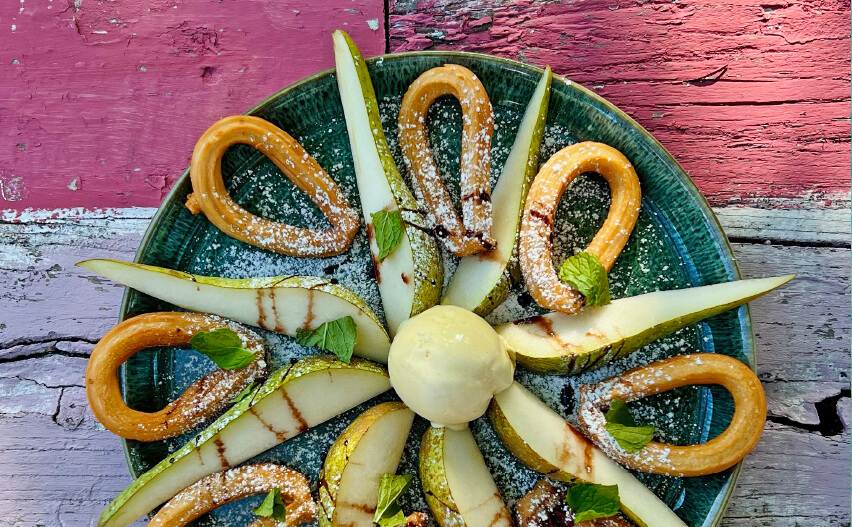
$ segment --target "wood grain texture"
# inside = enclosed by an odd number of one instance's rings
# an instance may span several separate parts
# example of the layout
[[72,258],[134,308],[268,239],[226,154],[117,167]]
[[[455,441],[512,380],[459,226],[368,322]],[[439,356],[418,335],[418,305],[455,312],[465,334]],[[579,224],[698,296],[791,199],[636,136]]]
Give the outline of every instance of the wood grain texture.
[[[86,525],[129,482],[117,438],[97,426],[87,408],[82,384],[86,358],[97,339],[115,322],[123,288],[93,277],[72,263],[93,256],[132,259],[152,209],[131,209],[120,211],[79,213],[76,218],[0,223],[0,469],[0,525]],[[797,272],[800,276],[781,290],[751,304],[757,342],[759,373],[766,389],[770,416],[762,441],[746,462],[723,526],[849,526],[850,419],[849,415],[850,249],[738,243],[733,247],[744,274],[751,277]]]
[[287,84],[332,65],[330,31],[340,26],[350,32],[367,56],[385,52],[385,28],[391,51],[423,49],[460,49],[481,51],[537,64],[552,64],[554,70],[588,86],[629,113],[658,138],[686,168],[715,206],[744,205],[766,208],[843,208],[849,205],[849,0],[790,0],[761,4],[740,1],[684,0],[676,2],[627,0],[556,3],[542,0],[390,0],[389,28],[379,0],[281,1],[154,0],[150,2],[58,0],[0,2],[0,150],[0,209],[155,206],[187,164],[195,140],[214,119],[243,111]]
[[729,239],[741,240],[810,245],[826,245],[848,247],[850,243],[850,208],[817,210],[809,209],[760,209],[745,207],[717,207],[713,209],[722,224]]
[[123,288],[72,266],[90,256],[131,260],[155,207],[187,164],[196,137],[217,118],[242,111],[287,84],[332,65],[330,30],[347,29],[366,55],[417,49],[459,49],[481,51],[553,68],[614,102],[655,135],[683,165],[715,207],[746,277],[798,272],[799,278],[778,292],[752,303],[760,375],[766,390],[770,416],[761,444],[747,459],[723,526],[850,526],[850,186],[849,0],[792,0],[758,3],[735,0],[582,0],[560,3],[543,0],[387,0],[388,14],[380,0],[150,0],[11,0],[0,3],[0,475],[0,526],[87,526],[129,482],[118,438],[100,428],[89,412],[82,383],[87,358],[95,342],[115,323]]
[[262,99],[301,78],[333,66],[331,31],[341,27],[349,32],[367,56],[384,52],[384,4],[379,0],[287,0],[216,1],[198,0],[105,1],[89,0],[0,1],[0,143],[0,209],[79,207],[155,206],[188,164],[195,141],[212,122],[227,115],[244,112]]
[[850,1],[787,0],[770,3],[708,0],[652,1],[627,0],[570,2],[479,0],[391,0],[389,23],[391,51],[442,49],[480,51],[539,65],[551,64],[554,71],[585,85],[624,110],[659,139],[690,174],[713,205],[760,204],[764,207],[848,207],[850,150],[849,35]]

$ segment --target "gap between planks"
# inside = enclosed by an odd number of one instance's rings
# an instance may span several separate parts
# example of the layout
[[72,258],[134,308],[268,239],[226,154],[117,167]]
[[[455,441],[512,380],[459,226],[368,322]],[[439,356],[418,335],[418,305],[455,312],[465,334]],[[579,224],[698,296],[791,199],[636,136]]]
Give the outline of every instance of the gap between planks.
[[[115,313],[123,288],[91,277],[73,267],[74,262],[87,257],[131,258],[155,209],[121,209],[107,211],[52,211],[5,216],[0,228],[0,287],[0,315],[9,315],[19,322],[5,327],[0,319],[0,340],[18,335],[20,341],[12,352],[18,357],[0,366],[0,469],[6,474],[0,483],[0,525],[16,525],[22,517],[44,525],[83,525],[93,518],[129,482],[117,439],[97,427],[87,409],[81,380],[90,346],[115,322]],[[786,527],[803,524],[823,527],[849,525],[849,398],[842,395],[849,390],[849,249],[734,243],[737,257],[746,276],[801,272],[800,278],[775,294],[751,303],[758,343],[758,363],[770,407],[771,420],[756,451],[748,457],[723,526],[767,525]],[[824,423],[817,407],[831,401],[843,427],[839,434],[823,435]],[[838,219],[829,216],[799,230],[818,233]],[[752,225],[741,210],[734,214],[747,227]],[[796,217],[787,211],[787,217],[809,219],[807,211]],[[796,462],[790,462],[790,452],[797,452]],[[818,509],[820,517],[807,516]]]
[[[721,207],[712,208],[730,241],[735,242],[811,246],[850,247],[852,213],[849,208],[832,209],[824,208],[807,208],[794,203],[787,203],[788,208]],[[111,222],[115,220],[134,220],[134,227],[138,227],[140,220],[150,220],[158,209],[143,207],[88,209],[83,208],[25,211],[10,209],[0,211],[0,236],[5,231],[3,224],[38,224],[51,225],[81,222],[95,227],[100,222]]]

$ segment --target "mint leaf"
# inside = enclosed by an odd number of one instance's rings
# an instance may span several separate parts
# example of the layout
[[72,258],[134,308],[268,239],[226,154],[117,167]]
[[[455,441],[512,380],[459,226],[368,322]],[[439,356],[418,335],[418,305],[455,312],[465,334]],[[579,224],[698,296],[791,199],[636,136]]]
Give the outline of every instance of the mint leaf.
[[399,527],[404,525],[407,523],[407,519],[398,504],[394,503],[391,507],[387,509],[384,516],[375,521],[380,527]]
[[280,488],[273,488],[266,496],[262,503],[252,511],[258,516],[271,517],[280,522],[284,522],[286,517],[286,510],[285,505],[281,497]]
[[253,396],[260,383],[254,380],[233,399],[232,404],[237,404],[248,398]]
[[608,277],[605,269],[596,256],[587,252],[581,252],[565,260],[559,270],[559,279],[572,287],[584,295],[588,306],[599,306],[611,303]]
[[370,215],[373,221],[374,237],[379,250],[379,254],[378,258],[379,262],[383,261],[402,241],[403,231],[403,225],[400,210],[394,210],[392,211],[379,211]]
[[606,428],[608,432],[625,451],[630,452],[636,452],[642,449],[646,444],[652,440],[656,429],[652,426],[638,426],[635,420],[631,414],[625,402],[615,398],[611,403],[610,407],[605,416],[607,421]]
[[350,315],[342,318],[327,322],[312,330],[297,329],[296,342],[302,346],[311,347],[318,347],[334,354],[345,363],[350,363],[356,341],[357,329],[354,320]]
[[636,423],[625,402],[619,399],[615,399],[610,403],[610,407],[605,416],[607,423],[616,423],[632,427],[636,426]]
[[373,521],[381,527],[396,527],[406,523],[404,514],[397,502],[398,498],[409,489],[412,483],[413,475],[407,474],[398,476],[393,474],[384,474],[381,479],[379,489],[377,506]]
[[617,485],[605,485],[581,483],[568,489],[564,500],[575,513],[574,522],[578,523],[582,521],[612,516],[618,513],[620,509],[620,501]]
[[626,452],[637,452],[653,439],[655,431],[654,426],[628,426],[618,423],[607,423],[606,426],[607,431]]
[[220,328],[213,331],[195,333],[188,343],[195,349],[212,360],[219,368],[227,370],[242,369],[256,360],[255,354],[244,348],[241,340],[237,334],[229,328]]

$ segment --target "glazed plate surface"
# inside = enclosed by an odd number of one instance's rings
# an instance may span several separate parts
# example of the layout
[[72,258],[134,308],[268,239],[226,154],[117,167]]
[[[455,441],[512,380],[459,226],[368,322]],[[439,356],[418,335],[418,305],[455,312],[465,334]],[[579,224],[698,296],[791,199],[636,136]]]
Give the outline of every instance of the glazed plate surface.
[[[633,235],[609,276],[614,298],[660,290],[712,284],[740,278],[730,247],[708,204],[676,161],[641,127],[608,102],[570,81],[554,77],[541,162],[566,145],[589,140],[609,144],[624,153],[636,168],[643,190],[642,210]],[[321,259],[301,259],[279,255],[233,240],[214,228],[203,215],[193,216],[183,205],[192,185],[185,173],[162,205],[144,238],[136,258],[139,262],[200,274],[233,278],[302,274],[336,279],[363,297],[381,317],[382,311],[363,227],[347,254]],[[396,117],[405,88],[422,72],[445,63],[458,63],[472,70],[483,82],[495,111],[495,132],[492,144],[492,184],[498,177],[541,69],[476,53],[420,52],[379,57],[368,61],[382,116],[384,130],[401,171],[406,175],[396,140]],[[340,186],[355,208],[359,203],[351,154],[334,71],[326,71],[290,86],[257,105],[249,113],[267,119],[296,138]],[[673,334],[602,370],[568,378],[518,371],[516,378],[566,418],[573,419],[575,387],[643,363],[687,352],[719,352],[754,364],[754,342],[746,306]],[[250,147],[238,144],[227,152],[222,164],[225,181],[233,198],[250,212],[274,220],[307,227],[328,226],[320,211],[266,157]],[[663,441],[682,445],[704,441],[725,429],[734,410],[730,397],[723,389],[686,387],[635,402],[640,424],[655,424]],[[123,386],[129,406],[144,411],[158,410],[214,365],[192,350],[149,349],[135,356],[123,367]],[[739,465],[717,475],[685,479],[643,475],[639,477],[692,527],[718,524],[739,470]],[[605,218],[609,201],[608,188],[599,175],[581,176],[563,197],[558,215],[554,251],[559,261],[585,247]],[[395,396],[390,392],[266,452],[256,459],[280,462],[304,472],[315,487],[325,452],[348,423],[367,407]],[[511,457],[483,417],[471,427],[505,501],[511,506],[532,487],[539,477]],[[453,198],[458,200],[458,161],[461,127],[460,108],[453,99],[440,99],[429,112],[430,143]],[[125,450],[132,475],[139,476],[193,436],[152,443],[126,441]],[[247,525],[262,497],[254,497],[218,509],[197,524],[206,526]],[[521,284],[516,285],[508,300],[487,318],[495,324],[541,313]],[[318,351],[301,348],[285,336],[257,329],[267,340],[272,368]],[[122,318],[152,311],[176,309],[172,306],[129,289],[122,305]],[[417,451],[427,422],[416,419],[398,473],[417,473]],[[403,509],[428,511],[418,481],[403,499]],[[445,284],[457,262],[445,254]]]

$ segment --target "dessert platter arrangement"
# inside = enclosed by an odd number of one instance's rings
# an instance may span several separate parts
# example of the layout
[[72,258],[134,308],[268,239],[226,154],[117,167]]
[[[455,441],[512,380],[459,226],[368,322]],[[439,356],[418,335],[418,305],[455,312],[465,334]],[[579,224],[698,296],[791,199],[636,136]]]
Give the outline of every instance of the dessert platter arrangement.
[[92,412],[105,428],[122,438],[135,481],[106,508],[97,525],[121,527],[148,516],[149,525],[318,525],[341,527],[487,527],[716,525],[733,486],[740,462],[758,443],[767,413],[763,389],[753,370],[753,341],[746,303],[788,282],[792,276],[741,280],[719,225],[685,174],[648,134],[601,98],[546,71],[478,54],[405,53],[365,60],[346,33],[334,32],[335,68],[281,91],[245,115],[222,118],[202,134],[193,151],[190,169],[163,204],[144,239],[136,263],[91,259],[78,265],[128,287],[121,321],[92,350],[85,384]]

